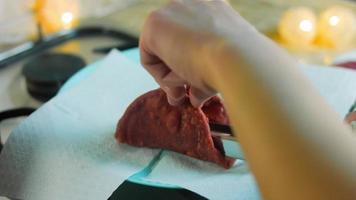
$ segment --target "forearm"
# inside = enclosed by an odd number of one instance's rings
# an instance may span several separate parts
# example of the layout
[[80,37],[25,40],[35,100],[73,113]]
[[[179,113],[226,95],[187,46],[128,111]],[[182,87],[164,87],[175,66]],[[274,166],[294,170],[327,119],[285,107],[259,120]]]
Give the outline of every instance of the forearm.
[[212,61],[209,67],[211,76],[209,83],[223,95],[231,121],[245,152],[249,164],[257,179],[264,196],[271,199],[279,199],[330,198],[332,194],[341,199],[350,195],[356,195],[356,160],[354,155],[356,151],[356,142],[351,133],[313,88],[292,59],[270,41],[251,29],[240,33],[221,43],[219,49],[215,50]]
[[173,1],[163,8],[152,13],[147,19],[140,40],[141,61],[146,70],[150,73],[165,91],[171,103],[178,104],[186,96],[186,85],[190,85],[190,101],[195,106],[200,106],[205,99],[217,91],[222,93],[233,127],[239,138],[250,166],[256,177],[265,197],[271,199],[356,199],[356,142],[351,133],[324,102],[298,68],[293,60],[271,42],[258,33],[229,6],[221,1],[203,1]]

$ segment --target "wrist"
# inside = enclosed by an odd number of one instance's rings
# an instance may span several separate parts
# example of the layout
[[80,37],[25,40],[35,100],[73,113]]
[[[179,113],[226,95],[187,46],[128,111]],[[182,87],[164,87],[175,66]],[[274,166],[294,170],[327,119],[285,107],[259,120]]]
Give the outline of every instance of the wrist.
[[236,79],[240,73],[239,71],[247,67],[246,59],[246,55],[254,55],[254,48],[260,48],[252,44],[261,38],[260,33],[255,30],[252,26],[245,21],[235,24],[231,31],[225,31],[219,35],[221,36],[216,37],[207,44],[205,48],[206,50],[206,61],[204,67],[206,72],[204,76],[204,82],[212,88],[221,93],[224,85],[232,84],[232,80]]

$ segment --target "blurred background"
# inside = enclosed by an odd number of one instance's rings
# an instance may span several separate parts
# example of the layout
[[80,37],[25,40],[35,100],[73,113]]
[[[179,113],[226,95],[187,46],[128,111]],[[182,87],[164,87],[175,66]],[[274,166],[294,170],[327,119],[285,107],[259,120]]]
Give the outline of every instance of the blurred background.
[[[349,38],[355,35],[353,28],[356,19],[351,19],[356,10],[356,1],[336,0],[255,0],[250,1],[244,0],[229,0],[228,2],[244,17],[262,32],[279,42],[292,53],[306,62],[325,64],[329,64],[333,57],[356,46],[356,38]],[[68,29],[79,26],[94,25],[109,26],[138,36],[145,18],[149,12],[158,8],[168,2],[167,0],[66,0],[0,0],[0,53],[28,40],[33,40],[38,37],[37,26],[40,22],[44,34],[50,34],[64,29]],[[334,23],[333,30],[327,27],[330,20]],[[301,30],[298,24],[303,21]],[[278,32],[283,33],[285,37],[281,36]],[[287,35],[291,31],[294,35]],[[300,44],[306,44],[302,48]]]
[[[355,24],[356,2],[351,0],[278,0],[229,0],[229,2],[236,10],[259,30],[278,42],[303,61],[310,63],[325,64],[330,64],[332,57],[356,47],[356,39],[354,29]],[[0,53],[28,40],[35,40],[38,36],[37,25],[40,23],[44,34],[50,34],[62,30],[80,26],[95,25],[106,26],[119,29],[133,35],[138,36],[145,18],[150,12],[164,5],[169,0],[69,0],[0,0]],[[71,50],[78,51],[73,45]]]

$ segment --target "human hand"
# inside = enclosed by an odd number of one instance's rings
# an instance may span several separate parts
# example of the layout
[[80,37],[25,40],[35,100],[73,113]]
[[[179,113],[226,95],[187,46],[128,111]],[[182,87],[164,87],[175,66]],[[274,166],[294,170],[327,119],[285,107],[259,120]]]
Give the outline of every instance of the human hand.
[[206,1],[198,0],[177,0],[171,2],[166,6],[154,12],[148,17],[140,38],[140,47],[141,61],[146,70],[151,74],[166,93],[170,104],[177,105],[181,103],[186,96],[186,90],[189,85],[190,89],[189,97],[193,106],[197,107],[201,106],[203,102],[216,93],[214,86],[210,80],[211,73],[209,71],[211,56],[229,31],[233,31],[239,27],[230,28],[243,19],[227,4],[221,0]]

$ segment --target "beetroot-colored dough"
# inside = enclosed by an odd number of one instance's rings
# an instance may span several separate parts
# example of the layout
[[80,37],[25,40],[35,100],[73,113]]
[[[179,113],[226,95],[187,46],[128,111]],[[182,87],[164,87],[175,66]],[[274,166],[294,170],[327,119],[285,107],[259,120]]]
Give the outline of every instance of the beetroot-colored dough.
[[119,120],[115,136],[118,142],[140,147],[159,148],[166,149],[185,154],[198,159],[215,163],[226,168],[230,168],[233,164],[235,160],[225,155],[221,139],[212,137],[209,128],[209,120],[216,123],[227,124],[228,120],[225,110],[219,97],[214,97],[204,104],[203,109],[198,109],[193,107],[188,100],[183,105],[174,107],[168,104],[165,93],[160,89],[156,89],[145,94],[139,97],[129,106],[120,120]]
[[336,64],[336,66],[347,68],[356,70],[356,61],[347,61],[349,62],[345,62]]

